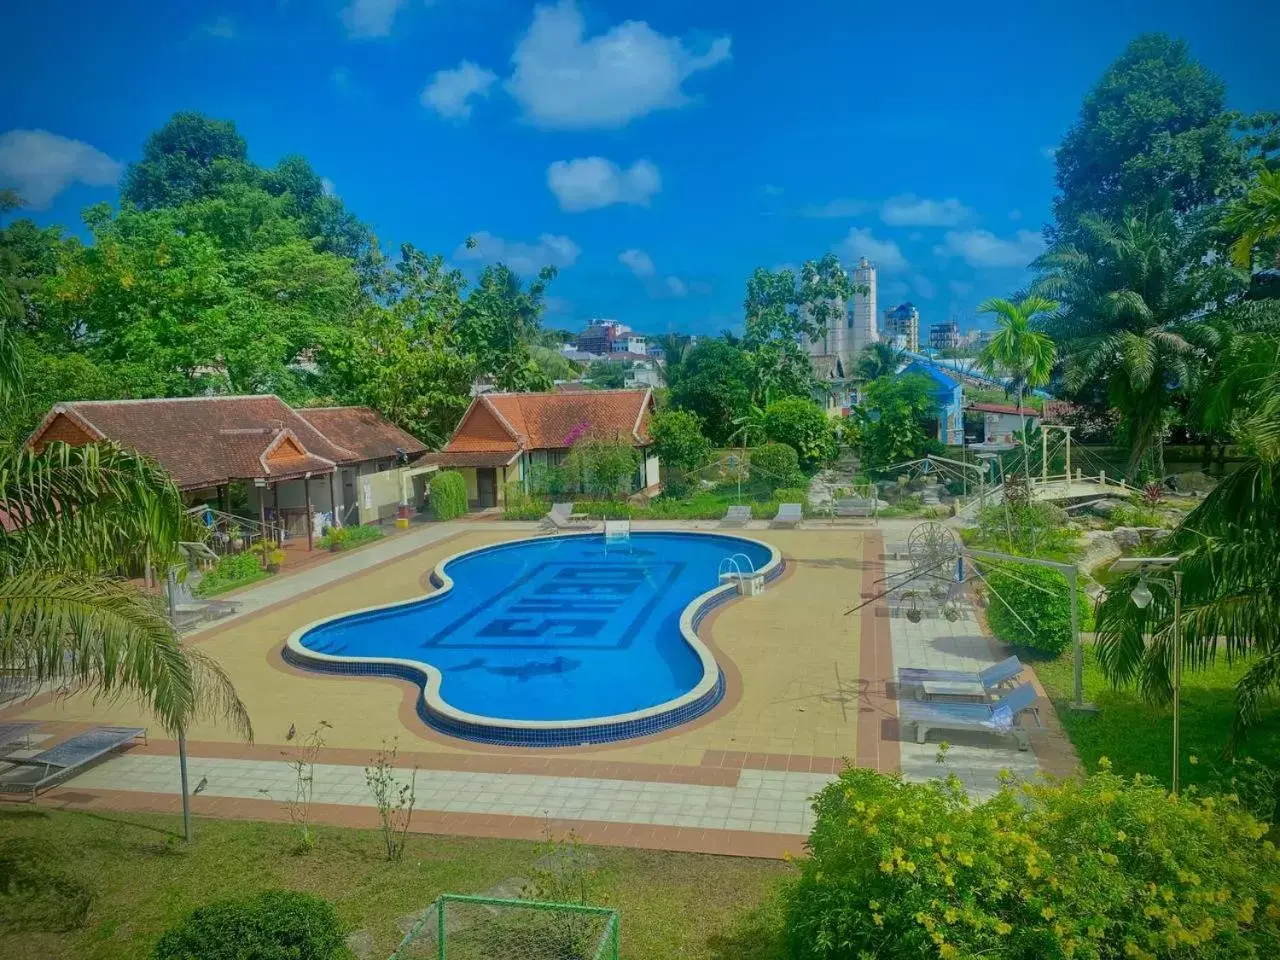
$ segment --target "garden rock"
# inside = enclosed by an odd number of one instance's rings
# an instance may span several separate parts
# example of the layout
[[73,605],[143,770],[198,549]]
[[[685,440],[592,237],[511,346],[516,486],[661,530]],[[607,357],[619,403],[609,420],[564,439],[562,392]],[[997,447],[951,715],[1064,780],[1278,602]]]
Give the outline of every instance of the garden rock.
[[1094,515],[1106,518],[1112,516],[1116,509],[1124,505],[1121,501],[1112,499],[1104,499],[1093,504],[1089,507],[1089,511]]
[[1133,527],[1117,527],[1112,533],[1114,540],[1120,547],[1124,551],[1135,549],[1140,545],[1142,538],[1138,529]]

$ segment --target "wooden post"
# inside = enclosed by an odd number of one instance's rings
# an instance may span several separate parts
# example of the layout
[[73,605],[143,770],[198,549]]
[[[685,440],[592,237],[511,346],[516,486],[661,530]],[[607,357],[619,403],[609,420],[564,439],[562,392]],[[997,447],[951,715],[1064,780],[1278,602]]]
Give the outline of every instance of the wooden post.
[[223,512],[228,514],[231,512],[229,488],[229,484],[224,484],[218,487],[220,508]]
[[1042,486],[1047,487],[1049,474],[1047,432],[1042,422],[1041,428],[1042,448]]
[[260,537],[263,548],[261,560],[263,569],[266,569],[267,565],[266,547],[267,545],[267,531],[265,517],[265,507],[266,485],[259,486],[255,485],[258,494],[260,519]]
[[313,529],[314,525],[311,519],[311,499],[309,482],[310,478],[309,474],[303,476],[304,490],[304,521],[306,525],[308,551],[310,552],[314,550],[313,537]]
[[282,519],[279,504],[278,483],[273,483],[269,485],[272,493],[274,517],[273,526],[273,541],[277,547],[282,546]]

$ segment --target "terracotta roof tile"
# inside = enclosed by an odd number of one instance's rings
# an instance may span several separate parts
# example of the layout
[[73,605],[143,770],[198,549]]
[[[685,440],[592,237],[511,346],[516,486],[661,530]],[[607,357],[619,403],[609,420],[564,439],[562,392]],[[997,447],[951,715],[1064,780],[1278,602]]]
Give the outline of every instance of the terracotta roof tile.
[[[490,394],[477,398],[476,404],[485,403],[497,416],[497,421],[516,434],[516,442],[522,449],[561,449],[572,445],[573,441],[584,429],[636,437],[638,443],[648,443],[647,429],[651,404],[651,392],[647,390],[601,390],[597,391],[560,393]],[[474,431],[467,417],[446,449],[453,449],[456,441],[469,442]]]
[[330,440],[357,455],[361,461],[394,457],[398,447],[412,456],[428,449],[418,440],[386,419],[369,407],[355,406],[300,408],[297,413]]
[[1022,415],[1040,418],[1040,411],[1030,407],[1024,407],[1020,408],[1014,405],[1009,405],[985,402],[974,402],[966,404],[965,409],[980,412],[997,414]]

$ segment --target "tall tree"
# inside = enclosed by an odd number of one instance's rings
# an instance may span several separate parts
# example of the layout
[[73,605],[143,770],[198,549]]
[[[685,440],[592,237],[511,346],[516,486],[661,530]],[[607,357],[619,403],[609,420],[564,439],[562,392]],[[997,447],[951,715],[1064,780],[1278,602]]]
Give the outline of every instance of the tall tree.
[[702,340],[690,351],[679,380],[671,387],[671,402],[674,407],[692,412],[701,419],[707,436],[714,444],[726,444],[734,431],[734,419],[749,409],[752,394],[751,387],[754,373],[746,352],[718,339]]
[[1176,215],[1185,215],[1239,192],[1248,174],[1245,146],[1231,133],[1236,117],[1225,108],[1225,87],[1218,77],[1191,57],[1187,42],[1149,33],[1132,41],[1085,98],[1080,114],[1056,152],[1058,196],[1054,202],[1055,224],[1051,231],[1055,240],[1076,242],[1085,215],[1118,221],[1131,209],[1142,209],[1163,195]]
[[1025,416],[1022,412],[1024,391],[1048,384],[1056,359],[1056,349],[1051,337],[1033,327],[1038,319],[1058,308],[1058,303],[1039,296],[1028,296],[1015,301],[999,298],[989,299],[979,306],[979,312],[994,314],[997,330],[980,354],[979,363],[990,374],[1008,376],[1017,399],[1022,435],[1026,434]]
[[196,112],[182,112],[175,115],[149,137],[144,146],[142,159],[128,166],[121,185],[121,200],[144,210],[176,206],[212,197],[224,186],[233,183],[250,183],[254,178],[254,172],[247,159],[247,147],[232,121],[212,119]]
[[873,381],[883,376],[894,374],[905,360],[904,352],[889,343],[877,342],[864,347],[855,359],[853,374],[864,381]]
[[1280,270],[1280,232],[1280,169],[1272,171],[1262,168],[1245,196],[1231,205],[1224,220],[1224,227],[1235,238],[1230,248],[1233,261],[1241,268],[1249,269],[1253,266],[1255,249],[1261,246],[1271,247],[1275,269]]

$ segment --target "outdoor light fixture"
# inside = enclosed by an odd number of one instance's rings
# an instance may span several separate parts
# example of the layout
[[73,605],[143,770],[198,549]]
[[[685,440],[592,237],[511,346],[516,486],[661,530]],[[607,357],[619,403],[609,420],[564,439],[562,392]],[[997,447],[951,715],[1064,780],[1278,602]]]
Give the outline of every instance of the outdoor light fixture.
[[1140,579],[1138,585],[1130,592],[1130,598],[1135,605],[1140,609],[1144,609],[1148,607],[1152,601],[1153,595],[1147,584],[1145,576]]

